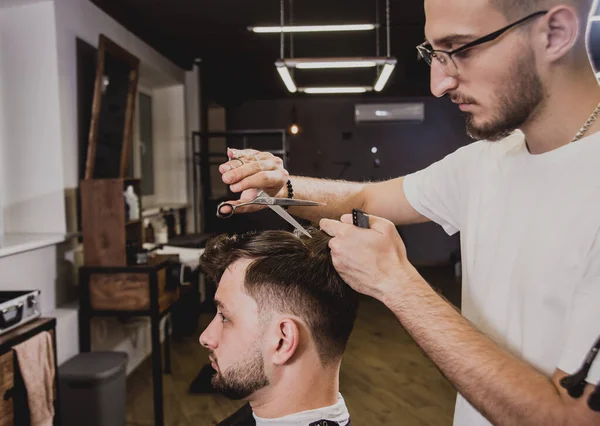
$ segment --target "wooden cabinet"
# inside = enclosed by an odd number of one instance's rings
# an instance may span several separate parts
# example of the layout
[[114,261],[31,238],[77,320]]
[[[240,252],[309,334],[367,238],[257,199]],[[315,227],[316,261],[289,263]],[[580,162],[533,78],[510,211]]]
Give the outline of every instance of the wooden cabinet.
[[28,419],[26,400],[26,392],[19,373],[16,358],[12,348],[17,345],[28,340],[43,331],[49,331],[52,337],[55,365],[54,393],[55,397],[55,415],[54,424],[58,426],[60,417],[59,413],[57,376],[56,353],[56,341],[55,330],[56,320],[52,318],[41,318],[21,326],[6,334],[0,336],[0,426],[11,426],[25,423],[24,419]]
[[143,226],[141,218],[141,203],[138,202],[139,219],[129,220],[126,216],[127,208],[123,192],[131,185],[139,198],[141,188],[139,179],[88,179],[80,182],[82,217],[82,228],[85,262],[86,266],[127,266],[127,244],[141,248],[143,243]]
[[91,271],[89,277],[89,300],[91,308],[95,310],[134,311],[149,311],[151,307],[153,290],[150,286],[155,286],[157,293],[158,313],[162,314],[179,299],[180,285],[169,288],[167,277],[169,270],[168,260],[178,260],[178,256],[166,255],[158,255],[150,259],[148,267],[130,267],[127,272],[106,273],[101,270]]

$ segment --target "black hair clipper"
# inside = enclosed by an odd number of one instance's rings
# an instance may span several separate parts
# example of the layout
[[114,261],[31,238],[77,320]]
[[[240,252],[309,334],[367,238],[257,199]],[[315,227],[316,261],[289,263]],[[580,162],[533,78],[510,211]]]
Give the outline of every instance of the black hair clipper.
[[357,209],[353,209],[352,214],[353,220],[353,224],[358,227],[366,229],[369,229],[370,227],[368,214],[367,214],[361,210]]

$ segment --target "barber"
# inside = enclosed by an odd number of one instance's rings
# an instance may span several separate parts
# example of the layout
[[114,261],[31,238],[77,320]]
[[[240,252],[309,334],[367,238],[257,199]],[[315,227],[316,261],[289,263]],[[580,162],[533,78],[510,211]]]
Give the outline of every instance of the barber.
[[[290,213],[317,222],[333,238],[330,243],[336,269],[351,287],[384,303],[459,392],[455,414],[455,425],[600,425],[600,415],[586,402],[600,379],[600,364],[593,367],[582,384],[583,396],[572,398],[559,382],[576,371],[600,332],[600,121],[600,90],[586,52],[585,31],[592,0],[532,1],[492,0],[425,0],[427,43],[418,47],[419,53],[431,66],[431,92],[438,97],[446,95],[466,113],[468,134],[481,141],[468,145],[418,173],[385,182],[360,184],[289,176],[280,159],[268,153],[249,150],[228,152],[231,160],[219,167],[224,182],[245,201],[254,198],[257,187],[274,196],[299,198],[326,202],[328,206],[290,209]],[[427,284],[407,259],[406,249],[394,226],[434,221],[452,235],[460,230],[463,267],[462,316]],[[370,230],[354,227],[349,213],[355,207],[370,213]]]

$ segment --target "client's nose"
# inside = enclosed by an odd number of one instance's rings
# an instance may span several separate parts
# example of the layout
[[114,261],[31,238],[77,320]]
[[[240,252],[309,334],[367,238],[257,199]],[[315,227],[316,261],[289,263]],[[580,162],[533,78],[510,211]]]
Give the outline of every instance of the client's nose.
[[216,317],[207,327],[200,336],[199,341],[202,346],[208,349],[213,350],[218,346],[218,336],[216,328],[214,325]]

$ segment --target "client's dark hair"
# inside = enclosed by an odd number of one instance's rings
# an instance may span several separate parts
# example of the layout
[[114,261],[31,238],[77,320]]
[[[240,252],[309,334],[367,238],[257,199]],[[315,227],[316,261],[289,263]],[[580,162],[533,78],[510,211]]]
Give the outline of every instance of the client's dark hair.
[[283,231],[268,231],[231,236],[221,235],[210,240],[200,260],[201,267],[217,284],[227,267],[239,259],[256,259],[247,267],[244,286],[247,293],[256,300],[260,313],[272,311],[292,314],[306,321],[316,345],[322,364],[342,357],[356,318],[358,305],[358,294],[344,282],[333,266],[328,244],[330,237],[322,231],[309,228],[312,238]]

